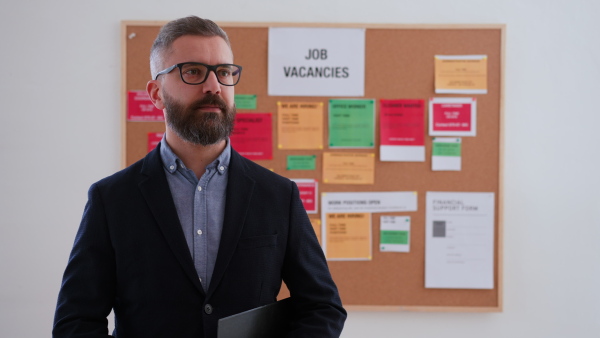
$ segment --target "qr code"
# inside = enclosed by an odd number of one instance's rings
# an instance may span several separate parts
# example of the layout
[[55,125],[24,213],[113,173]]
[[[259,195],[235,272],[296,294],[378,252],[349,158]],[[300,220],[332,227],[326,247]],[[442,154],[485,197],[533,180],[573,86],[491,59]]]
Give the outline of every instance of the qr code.
[[446,221],[433,221],[433,237],[446,237]]

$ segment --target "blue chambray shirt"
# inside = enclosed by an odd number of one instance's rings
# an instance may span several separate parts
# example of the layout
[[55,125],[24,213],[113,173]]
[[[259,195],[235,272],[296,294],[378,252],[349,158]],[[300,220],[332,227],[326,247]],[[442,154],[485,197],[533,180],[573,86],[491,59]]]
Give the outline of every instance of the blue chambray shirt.
[[228,169],[230,161],[231,149],[229,139],[224,150],[215,161],[208,165],[205,172],[199,180],[191,169],[186,168],[182,161],[176,156],[163,137],[161,144],[160,152],[166,176],[178,215],[194,265],[205,293],[210,283],[219,247],[223,225],[226,196],[226,190],[228,179]]

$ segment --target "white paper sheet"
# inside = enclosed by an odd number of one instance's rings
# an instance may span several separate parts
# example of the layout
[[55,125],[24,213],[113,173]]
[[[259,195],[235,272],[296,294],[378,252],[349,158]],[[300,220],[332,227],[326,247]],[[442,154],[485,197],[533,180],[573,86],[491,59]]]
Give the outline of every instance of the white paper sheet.
[[461,138],[453,138],[435,137],[432,142],[432,171],[459,171],[462,169],[461,142]]
[[303,28],[275,27],[269,29],[268,74],[268,94],[272,96],[355,96],[359,97],[364,96],[365,56],[365,29],[351,28]]
[[417,192],[364,192],[342,193],[332,193],[330,192],[322,194],[322,213],[371,212],[371,213],[386,212],[417,211]]
[[380,145],[380,161],[392,161],[415,162],[425,162],[425,146],[402,146],[384,145]]
[[426,246],[425,269],[425,288],[494,289],[494,193],[458,192],[426,192]]
[[381,216],[380,221],[380,252],[410,252],[410,236],[411,220],[410,216]]

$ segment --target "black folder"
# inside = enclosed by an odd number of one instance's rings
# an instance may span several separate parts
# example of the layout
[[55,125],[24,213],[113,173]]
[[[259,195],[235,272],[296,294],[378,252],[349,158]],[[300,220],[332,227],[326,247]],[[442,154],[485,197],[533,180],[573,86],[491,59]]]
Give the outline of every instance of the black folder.
[[218,321],[218,338],[279,338],[285,336],[289,329],[292,315],[291,298],[286,299],[230,316],[222,318]]

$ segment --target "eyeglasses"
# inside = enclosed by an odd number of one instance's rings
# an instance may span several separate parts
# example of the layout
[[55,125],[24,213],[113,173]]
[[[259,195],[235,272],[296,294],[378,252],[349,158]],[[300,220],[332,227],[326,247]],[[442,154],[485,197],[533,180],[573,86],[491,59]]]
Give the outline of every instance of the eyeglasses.
[[195,62],[185,62],[176,64],[157,73],[155,80],[157,80],[158,76],[169,73],[176,68],[179,68],[181,78],[184,83],[192,85],[196,85],[204,83],[207,79],[211,71],[214,72],[219,83],[226,86],[234,86],[239,82],[241,74],[242,67],[234,64],[225,64],[211,65]]

